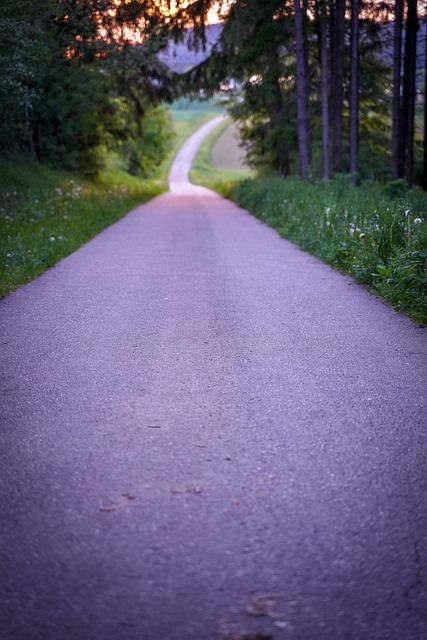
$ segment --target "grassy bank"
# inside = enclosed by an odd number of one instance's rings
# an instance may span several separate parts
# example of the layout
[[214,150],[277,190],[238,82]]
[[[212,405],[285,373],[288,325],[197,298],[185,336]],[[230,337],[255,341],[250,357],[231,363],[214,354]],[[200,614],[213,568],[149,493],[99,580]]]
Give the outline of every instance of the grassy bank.
[[203,123],[218,113],[219,109],[212,103],[191,103],[187,101],[181,101],[172,106],[171,114],[175,135],[171,152],[150,181],[130,176],[124,169],[123,163],[118,156],[111,155],[107,160],[107,167],[96,181],[89,181],[76,174],[55,170],[23,158],[13,158],[0,157],[0,296],[5,296],[18,286],[31,280],[77,249],[105,228],[119,219],[136,206],[167,190],[167,176],[174,157],[185,139]]
[[[250,176],[251,172],[247,169],[237,167],[231,169],[228,162],[226,167],[221,160],[227,158],[230,142],[233,143],[230,139],[234,132],[230,128],[230,120],[225,120],[204,140],[195,158],[190,174],[190,180],[196,184],[204,186],[224,195],[228,193],[236,186],[238,182]],[[215,150],[216,166],[213,165],[213,150]],[[237,147],[237,141],[233,142]]]
[[359,187],[352,188],[346,176],[330,182],[307,183],[297,179],[263,178],[244,181],[228,195],[259,218],[278,230],[279,234],[375,290],[381,297],[422,324],[427,325],[427,194],[419,190],[406,190],[399,182],[384,186],[374,183],[366,183]]
[[86,181],[73,174],[62,171],[56,171],[30,161],[24,161],[0,159],[0,192],[1,196],[0,213],[0,295],[4,296],[18,286],[32,279],[78,248],[84,243],[139,204],[151,199],[162,191],[159,181],[142,181],[123,172],[106,171],[97,182]]

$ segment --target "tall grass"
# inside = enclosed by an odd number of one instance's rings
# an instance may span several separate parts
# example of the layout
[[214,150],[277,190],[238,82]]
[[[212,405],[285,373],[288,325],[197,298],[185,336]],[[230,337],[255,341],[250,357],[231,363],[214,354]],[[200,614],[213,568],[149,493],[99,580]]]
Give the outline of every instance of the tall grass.
[[417,189],[407,190],[398,182],[383,187],[376,183],[367,182],[358,187],[352,187],[347,176],[328,182],[303,182],[298,179],[262,178],[243,181],[229,196],[271,226],[277,229],[280,235],[292,241],[337,268],[355,277],[357,281],[367,284],[383,298],[422,324],[427,324],[427,194]]
[[86,181],[76,175],[61,171],[56,171],[28,160],[14,160],[1,158],[0,166],[0,295],[4,296],[18,286],[32,279],[78,248],[103,229],[116,221],[134,207],[152,198],[163,190],[159,182],[139,180],[123,172],[108,171],[98,182]]

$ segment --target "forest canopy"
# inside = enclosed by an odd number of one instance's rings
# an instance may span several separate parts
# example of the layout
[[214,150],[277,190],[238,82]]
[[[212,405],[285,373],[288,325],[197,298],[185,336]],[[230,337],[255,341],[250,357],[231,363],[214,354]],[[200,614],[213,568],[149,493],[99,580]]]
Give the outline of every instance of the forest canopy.
[[[0,151],[25,151],[38,160],[91,173],[101,166],[107,149],[118,148],[127,156],[130,171],[145,175],[151,164],[143,154],[153,143],[153,136],[144,137],[155,129],[158,136],[157,152],[162,153],[167,148],[168,122],[162,105],[185,93],[208,96],[216,93],[227,84],[238,89],[227,91],[231,116],[238,122],[249,163],[262,172],[272,172],[284,176],[298,173],[304,180],[312,176],[327,178],[338,173],[350,173],[355,185],[361,177],[405,180],[409,185],[426,180],[425,114],[426,22],[424,5],[416,0],[395,0],[388,2],[353,0],[236,0],[152,1],[126,0],[41,0],[37,3],[3,0],[0,10],[0,101],[3,118],[0,127]],[[204,47],[206,40],[206,26],[214,8],[222,20],[221,35],[205,61],[181,76],[171,71],[159,55],[172,40],[185,40],[191,48]]]

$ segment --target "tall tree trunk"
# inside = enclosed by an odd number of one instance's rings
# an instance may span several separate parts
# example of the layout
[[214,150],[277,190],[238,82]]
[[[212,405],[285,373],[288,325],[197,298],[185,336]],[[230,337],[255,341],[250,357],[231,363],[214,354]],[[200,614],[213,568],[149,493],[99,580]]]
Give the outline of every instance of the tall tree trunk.
[[344,77],[345,30],[345,16],[346,0],[332,0],[332,11],[331,58],[331,113],[332,135],[332,165],[335,172],[342,172],[342,122],[344,89],[343,85]]
[[427,191],[427,6],[426,4],[425,21],[424,25],[425,29],[425,74],[424,78],[425,82],[424,87],[424,128],[423,151],[423,189]]
[[277,168],[279,172],[283,177],[287,177],[290,173],[289,151],[287,141],[282,132],[284,124],[286,121],[285,105],[284,104],[279,78],[275,78],[273,86],[274,98],[272,113],[272,126],[279,132],[277,146]]
[[358,173],[358,143],[359,107],[359,12],[360,0],[352,0],[351,29],[351,52],[350,75],[350,172],[352,176],[352,184],[356,185],[358,181],[357,171]]
[[417,0],[408,0],[407,32],[406,35],[405,57],[408,57],[408,62],[405,61],[405,68],[408,74],[407,116],[406,139],[405,143],[406,149],[406,166],[405,175],[408,186],[411,187],[413,183],[414,155],[414,129],[415,109],[416,87],[416,50],[418,23],[417,10]]
[[296,51],[297,67],[297,121],[298,135],[299,153],[300,175],[302,179],[308,178],[310,167],[308,121],[306,90],[306,68],[304,56],[304,38],[302,13],[300,0],[294,0],[295,14]]
[[330,177],[329,140],[329,118],[328,87],[328,67],[327,44],[327,23],[326,0],[322,0],[320,10],[320,48],[321,70],[321,84],[322,106],[322,160],[323,178],[328,181]]
[[393,95],[392,118],[392,177],[395,179],[403,177],[403,166],[402,147],[400,138],[401,132],[400,112],[401,106],[400,92],[401,86],[401,68],[402,26],[403,0],[395,0],[394,42],[393,65]]

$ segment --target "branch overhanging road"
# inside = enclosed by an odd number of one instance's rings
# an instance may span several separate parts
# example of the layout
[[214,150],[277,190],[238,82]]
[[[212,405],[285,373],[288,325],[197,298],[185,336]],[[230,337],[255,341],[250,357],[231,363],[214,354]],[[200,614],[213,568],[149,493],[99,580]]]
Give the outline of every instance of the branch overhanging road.
[[[171,192],[138,208],[41,277],[1,301],[2,407],[0,483],[0,639],[7,640],[244,640],[250,638],[284,640],[425,640],[427,633],[426,331],[393,311],[350,280],[282,239],[246,212],[209,191],[187,184],[188,161],[171,169]],[[194,137],[178,158],[194,154]]]

